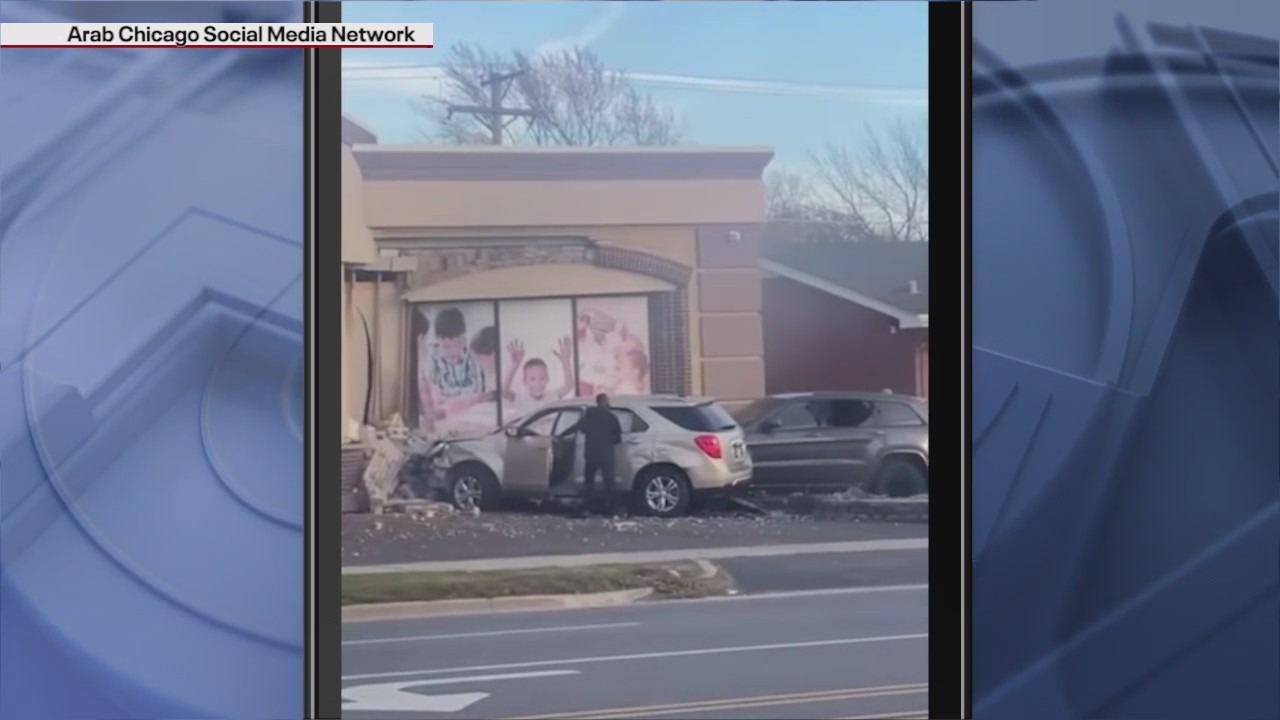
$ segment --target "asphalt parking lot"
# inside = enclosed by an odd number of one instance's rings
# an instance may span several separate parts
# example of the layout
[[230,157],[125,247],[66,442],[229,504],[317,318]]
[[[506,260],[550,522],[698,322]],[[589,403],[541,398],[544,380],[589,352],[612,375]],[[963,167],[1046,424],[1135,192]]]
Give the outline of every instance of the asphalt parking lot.
[[352,514],[343,516],[343,564],[348,566],[532,556],[654,551],[806,543],[820,543],[928,537],[928,526],[921,523],[863,522],[852,520],[818,520],[806,517],[758,515],[747,513],[707,514],[669,520],[637,517],[619,521],[602,518],[576,519],[560,514],[510,511],[483,514],[479,516],[460,515],[426,518],[395,514],[382,515]]

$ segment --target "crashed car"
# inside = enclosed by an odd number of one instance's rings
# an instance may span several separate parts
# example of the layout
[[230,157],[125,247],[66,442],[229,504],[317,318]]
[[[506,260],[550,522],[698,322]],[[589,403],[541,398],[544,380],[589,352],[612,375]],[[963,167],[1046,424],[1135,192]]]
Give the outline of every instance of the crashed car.
[[[742,429],[715,400],[669,396],[620,396],[611,398],[611,407],[623,428],[623,439],[618,449],[616,490],[627,495],[634,513],[674,518],[689,512],[701,496],[728,492],[747,483],[753,472]],[[574,428],[592,399],[578,398],[555,402],[486,436],[440,442],[433,447],[428,458],[434,467],[433,484],[462,510],[495,508],[504,496],[515,496],[537,500],[581,499],[584,492],[583,442]]]

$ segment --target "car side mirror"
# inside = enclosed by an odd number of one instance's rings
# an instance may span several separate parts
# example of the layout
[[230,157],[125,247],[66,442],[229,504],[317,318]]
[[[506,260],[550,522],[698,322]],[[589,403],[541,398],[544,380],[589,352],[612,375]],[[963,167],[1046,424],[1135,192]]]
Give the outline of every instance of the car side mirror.
[[780,428],[781,424],[775,420],[765,420],[760,427],[761,431],[765,433],[772,433]]
[[515,426],[511,426],[506,429],[506,433],[507,437],[512,438],[518,438],[523,436],[522,428]]

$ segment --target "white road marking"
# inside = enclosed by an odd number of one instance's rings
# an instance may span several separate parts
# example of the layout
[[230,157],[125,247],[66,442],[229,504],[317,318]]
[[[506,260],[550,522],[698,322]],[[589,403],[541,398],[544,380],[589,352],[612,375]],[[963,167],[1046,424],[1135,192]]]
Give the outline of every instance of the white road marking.
[[393,682],[356,686],[344,691],[343,713],[360,712],[451,713],[458,712],[488,697],[488,693],[480,692],[440,695],[429,695],[407,692],[407,688],[419,685],[414,682]]
[[536,628],[523,628],[502,630],[400,637],[376,638],[343,641],[342,645],[358,645],[423,641],[466,638],[495,637],[511,635],[550,633],[620,628],[640,626],[639,622],[620,622],[614,623]]
[[771,592],[699,598],[665,600],[659,603],[650,603],[643,605],[635,605],[626,607],[637,607],[658,608],[677,605],[754,600],[789,599],[798,598],[883,593],[928,591],[928,584],[911,584],[909,585],[894,585],[851,587]]
[[363,674],[344,676],[343,680],[371,679],[421,676],[454,673],[569,665],[573,665],[653,659],[806,648],[877,643],[924,639],[928,638],[928,633],[856,638],[851,638],[798,642],[696,649],[603,656],[531,661],[490,665]]
[[549,677],[580,674],[575,670],[552,670],[531,672],[458,677],[347,686],[342,691],[344,713],[354,711],[377,712],[451,713],[460,711],[479,701],[489,697],[490,693],[480,692],[435,695],[407,692],[411,688],[461,683]]

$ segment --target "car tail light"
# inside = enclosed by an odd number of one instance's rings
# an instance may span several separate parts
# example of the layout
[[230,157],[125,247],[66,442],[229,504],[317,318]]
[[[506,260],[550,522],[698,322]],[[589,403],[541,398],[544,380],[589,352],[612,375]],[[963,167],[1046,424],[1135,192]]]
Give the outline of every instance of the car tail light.
[[723,456],[722,446],[719,438],[713,435],[699,435],[694,438],[694,442],[702,452],[712,459],[721,460]]

